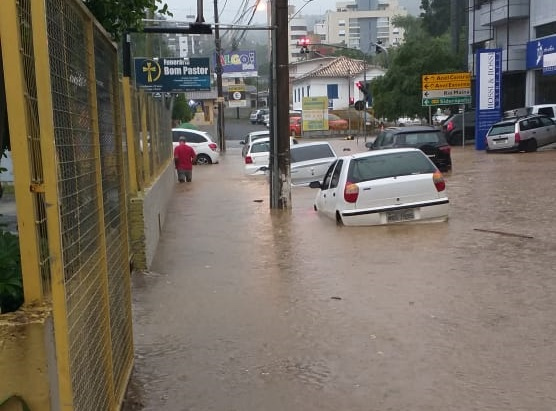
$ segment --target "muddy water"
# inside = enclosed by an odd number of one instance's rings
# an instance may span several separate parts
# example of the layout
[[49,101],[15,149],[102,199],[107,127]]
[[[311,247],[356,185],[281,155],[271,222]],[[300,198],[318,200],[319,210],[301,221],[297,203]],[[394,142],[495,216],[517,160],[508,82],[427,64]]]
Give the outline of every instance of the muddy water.
[[[308,188],[293,188],[291,212],[269,211],[269,190],[265,180],[243,177],[240,150],[230,146],[220,165],[196,168],[192,185],[178,185],[151,272],[136,274],[133,283],[136,357],[128,410],[214,411],[439,410],[512,410],[556,411],[556,235],[555,231],[556,149],[524,154],[490,155],[466,147],[453,149],[454,171],[446,177],[452,206],[448,223],[384,227],[339,227],[331,220],[317,216],[311,207],[316,192]],[[335,141],[337,149],[361,150],[363,142]]]

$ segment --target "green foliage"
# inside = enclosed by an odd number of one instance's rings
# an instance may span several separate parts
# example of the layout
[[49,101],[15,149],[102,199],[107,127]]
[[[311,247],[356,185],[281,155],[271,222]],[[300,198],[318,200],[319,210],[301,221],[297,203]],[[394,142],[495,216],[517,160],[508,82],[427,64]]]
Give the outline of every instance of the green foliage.
[[110,0],[84,0],[84,3],[96,18],[102,25],[115,39],[119,39],[121,35],[129,31],[139,31],[143,28],[142,21],[148,13],[152,14],[157,13],[161,15],[174,16],[169,10],[167,4],[163,4],[161,0],[122,0],[118,1]]
[[428,107],[422,107],[422,88],[421,79],[423,74],[456,72],[461,70],[458,56],[451,52],[448,37],[440,38],[423,37],[421,33],[414,36],[406,36],[407,41],[397,49],[391,49],[389,69],[385,75],[371,82],[374,109],[376,117],[396,118],[406,115],[412,116],[416,114],[420,117],[427,117]]
[[23,304],[23,287],[19,241],[18,236],[0,230],[0,313],[15,311]]
[[[432,36],[440,36],[448,31],[450,26],[450,17],[451,1],[447,0],[421,0],[421,9],[424,10],[421,14],[422,22],[424,30],[428,32]],[[460,1],[458,3],[464,4],[464,2]]]
[[185,122],[189,122],[193,117],[193,113],[192,113],[184,94],[179,94],[175,99],[173,104],[172,115],[172,120],[177,121],[181,123]]

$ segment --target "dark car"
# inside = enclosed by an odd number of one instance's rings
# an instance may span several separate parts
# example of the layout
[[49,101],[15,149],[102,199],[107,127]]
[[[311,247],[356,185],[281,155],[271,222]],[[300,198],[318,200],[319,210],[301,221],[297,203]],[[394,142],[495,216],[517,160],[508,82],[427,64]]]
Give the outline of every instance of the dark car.
[[[451,116],[442,123],[442,131],[447,142],[451,145],[462,145],[463,139],[463,134],[465,131],[465,141],[469,140],[473,141],[475,137],[475,110],[470,110],[463,113],[458,113]],[[465,127],[462,126],[465,121]]]
[[451,150],[450,146],[439,129],[431,126],[408,126],[406,127],[390,127],[380,132],[374,142],[370,142],[366,143],[366,147],[370,150],[409,147],[418,148],[426,154],[430,158],[440,171],[450,171],[452,167]]

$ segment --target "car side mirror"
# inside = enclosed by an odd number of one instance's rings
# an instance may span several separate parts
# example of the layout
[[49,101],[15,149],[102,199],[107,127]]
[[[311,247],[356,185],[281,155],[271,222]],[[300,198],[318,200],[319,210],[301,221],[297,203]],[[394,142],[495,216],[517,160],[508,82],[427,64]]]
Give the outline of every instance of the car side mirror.
[[310,181],[309,187],[312,188],[320,188],[318,189],[322,188],[322,184],[318,181],[312,181],[311,183]]
[[370,150],[372,150],[374,147],[373,148],[374,142],[367,142],[366,144],[365,142],[365,147],[369,149]]
[[239,144],[241,145],[245,145],[246,144],[245,141],[240,141]]

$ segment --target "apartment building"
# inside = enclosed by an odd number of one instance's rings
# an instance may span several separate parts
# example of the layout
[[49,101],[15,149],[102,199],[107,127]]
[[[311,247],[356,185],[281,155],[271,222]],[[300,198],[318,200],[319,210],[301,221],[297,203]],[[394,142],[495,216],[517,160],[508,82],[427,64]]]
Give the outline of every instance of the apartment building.
[[357,0],[353,1],[336,3],[336,11],[327,13],[325,20],[326,35],[325,42],[332,44],[344,44],[348,47],[359,49],[366,54],[374,50],[373,43],[381,42],[384,47],[388,47],[396,45],[403,41],[403,30],[392,26],[392,19],[396,16],[406,16],[408,13],[406,9],[400,6],[397,0]]
[[556,102],[556,2],[552,0],[469,0],[468,6],[469,28],[469,42],[468,65],[473,76],[477,75],[476,51],[480,49],[502,49],[502,104],[503,110],[529,105]]

